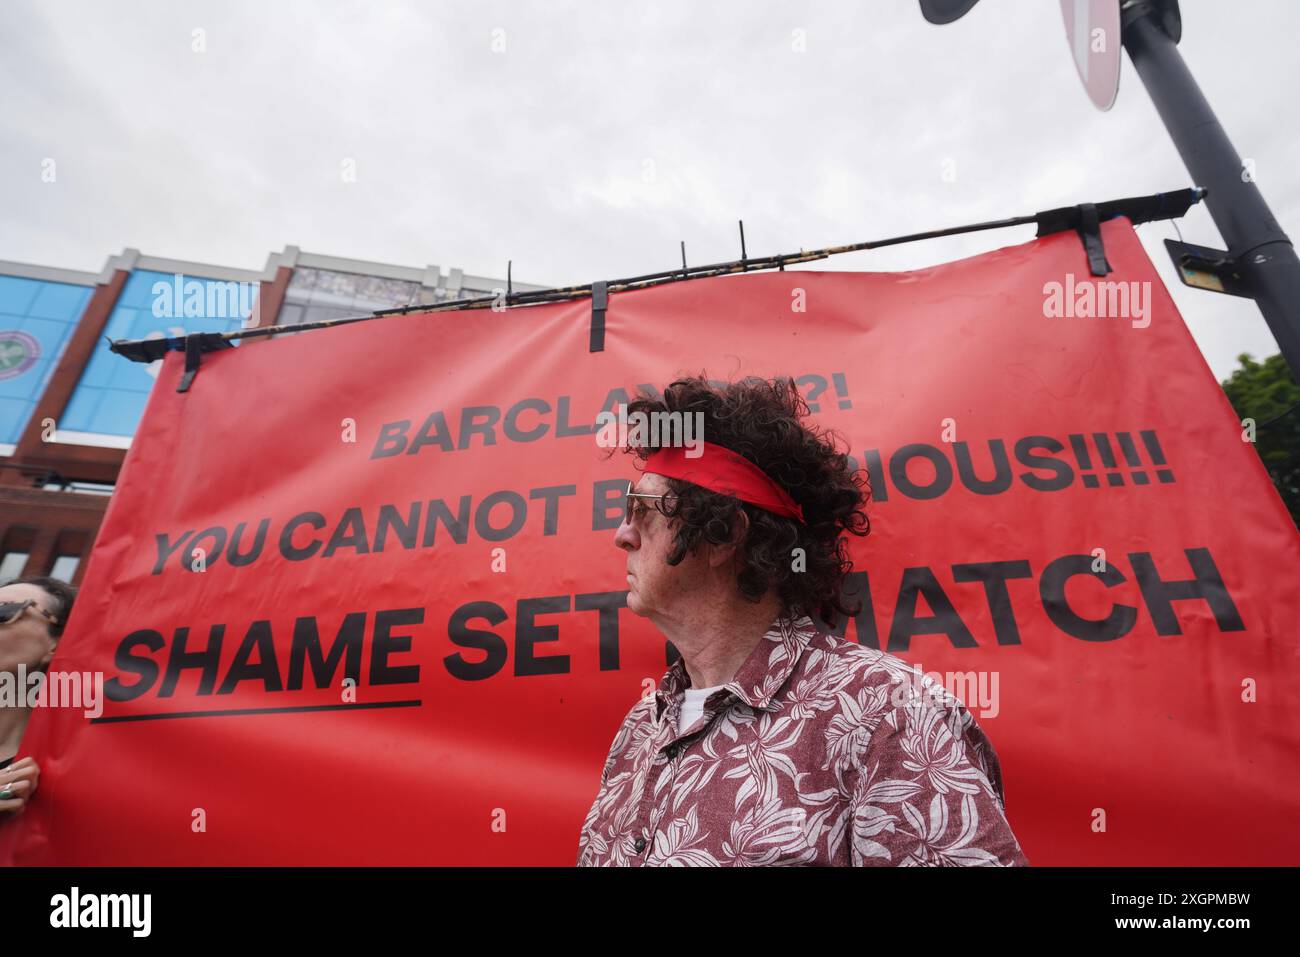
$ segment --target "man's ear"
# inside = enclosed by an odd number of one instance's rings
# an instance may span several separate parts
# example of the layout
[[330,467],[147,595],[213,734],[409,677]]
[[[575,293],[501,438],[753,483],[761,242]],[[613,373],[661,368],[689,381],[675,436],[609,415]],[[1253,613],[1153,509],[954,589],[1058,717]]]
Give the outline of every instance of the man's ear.
[[742,509],[738,509],[732,525],[731,535],[727,543],[719,544],[711,544],[710,564],[716,566],[735,561],[741,546],[747,536],[750,524],[748,516]]
[[738,550],[745,540],[749,531],[750,521],[746,512],[742,509],[738,509],[736,515],[736,520],[733,526],[733,533],[730,544]]

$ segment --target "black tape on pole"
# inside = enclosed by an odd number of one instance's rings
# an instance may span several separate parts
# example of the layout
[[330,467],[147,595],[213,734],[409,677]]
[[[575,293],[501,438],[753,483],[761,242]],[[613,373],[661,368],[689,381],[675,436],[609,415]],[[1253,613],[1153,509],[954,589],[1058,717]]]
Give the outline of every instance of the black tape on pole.
[[199,371],[202,353],[233,348],[233,344],[220,333],[190,333],[184,337],[185,369],[177,387],[178,392],[187,392]]
[[177,386],[177,392],[184,392],[188,391],[199,369],[201,352],[200,334],[194,333],[186,336],[185,351],[185,365],[184,372]]
[[1087,254],[1090,271],[1093,276],[1106,276],[1112,269],[1106,259],[1104,246],[1100,232],[1100,221],[1096,204],[1086,203],[1079,206],[1080,216],[1078,231]]
[[608,281],[597,281],[592,283],[592,307],[589,352],[604,351],[606,313],[608,306]]

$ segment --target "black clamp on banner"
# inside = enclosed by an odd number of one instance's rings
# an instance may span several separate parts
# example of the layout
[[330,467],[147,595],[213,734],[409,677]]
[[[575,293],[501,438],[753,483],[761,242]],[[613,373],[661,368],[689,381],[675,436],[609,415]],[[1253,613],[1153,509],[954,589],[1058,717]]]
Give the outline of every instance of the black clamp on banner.
[[592,307],[590,333],[589,352],[595,352],[604,350],[606,312],[608,307],[608,281],[597,281],[592,283]]
[[1150,221],[1175,218],[1185,215],[1189,208],[1204,199],[1206,192],[1203,188],[1194,187],[1170,192],[1106,201],[1098,204],[1088,203],[1042,211],[1034,215],[1038,238],[1065,230],[1076,230],[1082,241],[1093,276],[1106,276],[1112,269],[1106,259],[1100,232],[1100,223],[1118,216],[1127,217],[1134,226]]
[[1113,270],[1106,260],[1104,246],[1100,232],[1100,221],[1096,204],[1085,203],[1079,206],[1080,220],[1077,230],[1083,243],[1088,259],[1090,271],[1093,276],[1104,276]]
[[185,367],[177,387],[177,392],[187,392],[199,369],[201,353],[231,348],[232,344],[218,333],[190,333],[184,339]]

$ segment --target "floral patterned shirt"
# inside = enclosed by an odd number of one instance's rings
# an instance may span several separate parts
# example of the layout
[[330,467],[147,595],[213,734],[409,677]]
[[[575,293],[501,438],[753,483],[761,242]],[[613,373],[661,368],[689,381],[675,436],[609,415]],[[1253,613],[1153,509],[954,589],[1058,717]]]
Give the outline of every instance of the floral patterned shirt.
[[914,667],[889,654],[820,632],[807,616],[794,621],[778,619],[731,680],[707,698],[702,716],[678,734],[678,717],[689,678],[680,658],[668,669],[653,697],[647,695],[630,710],[615,736],[578,843],[578,865],[606,866],[679,865],[1008,866],[1029,864],[1005,817],[1000,765],[992,745],[963,703]]

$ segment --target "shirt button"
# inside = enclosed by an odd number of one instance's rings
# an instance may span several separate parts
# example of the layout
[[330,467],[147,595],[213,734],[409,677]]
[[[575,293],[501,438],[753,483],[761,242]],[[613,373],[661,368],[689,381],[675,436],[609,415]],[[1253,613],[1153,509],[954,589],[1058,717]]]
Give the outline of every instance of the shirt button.
[[644,837],[638,836],[634,842],[634,847],[635,851],[639,856],[644,850],[647,843]]

